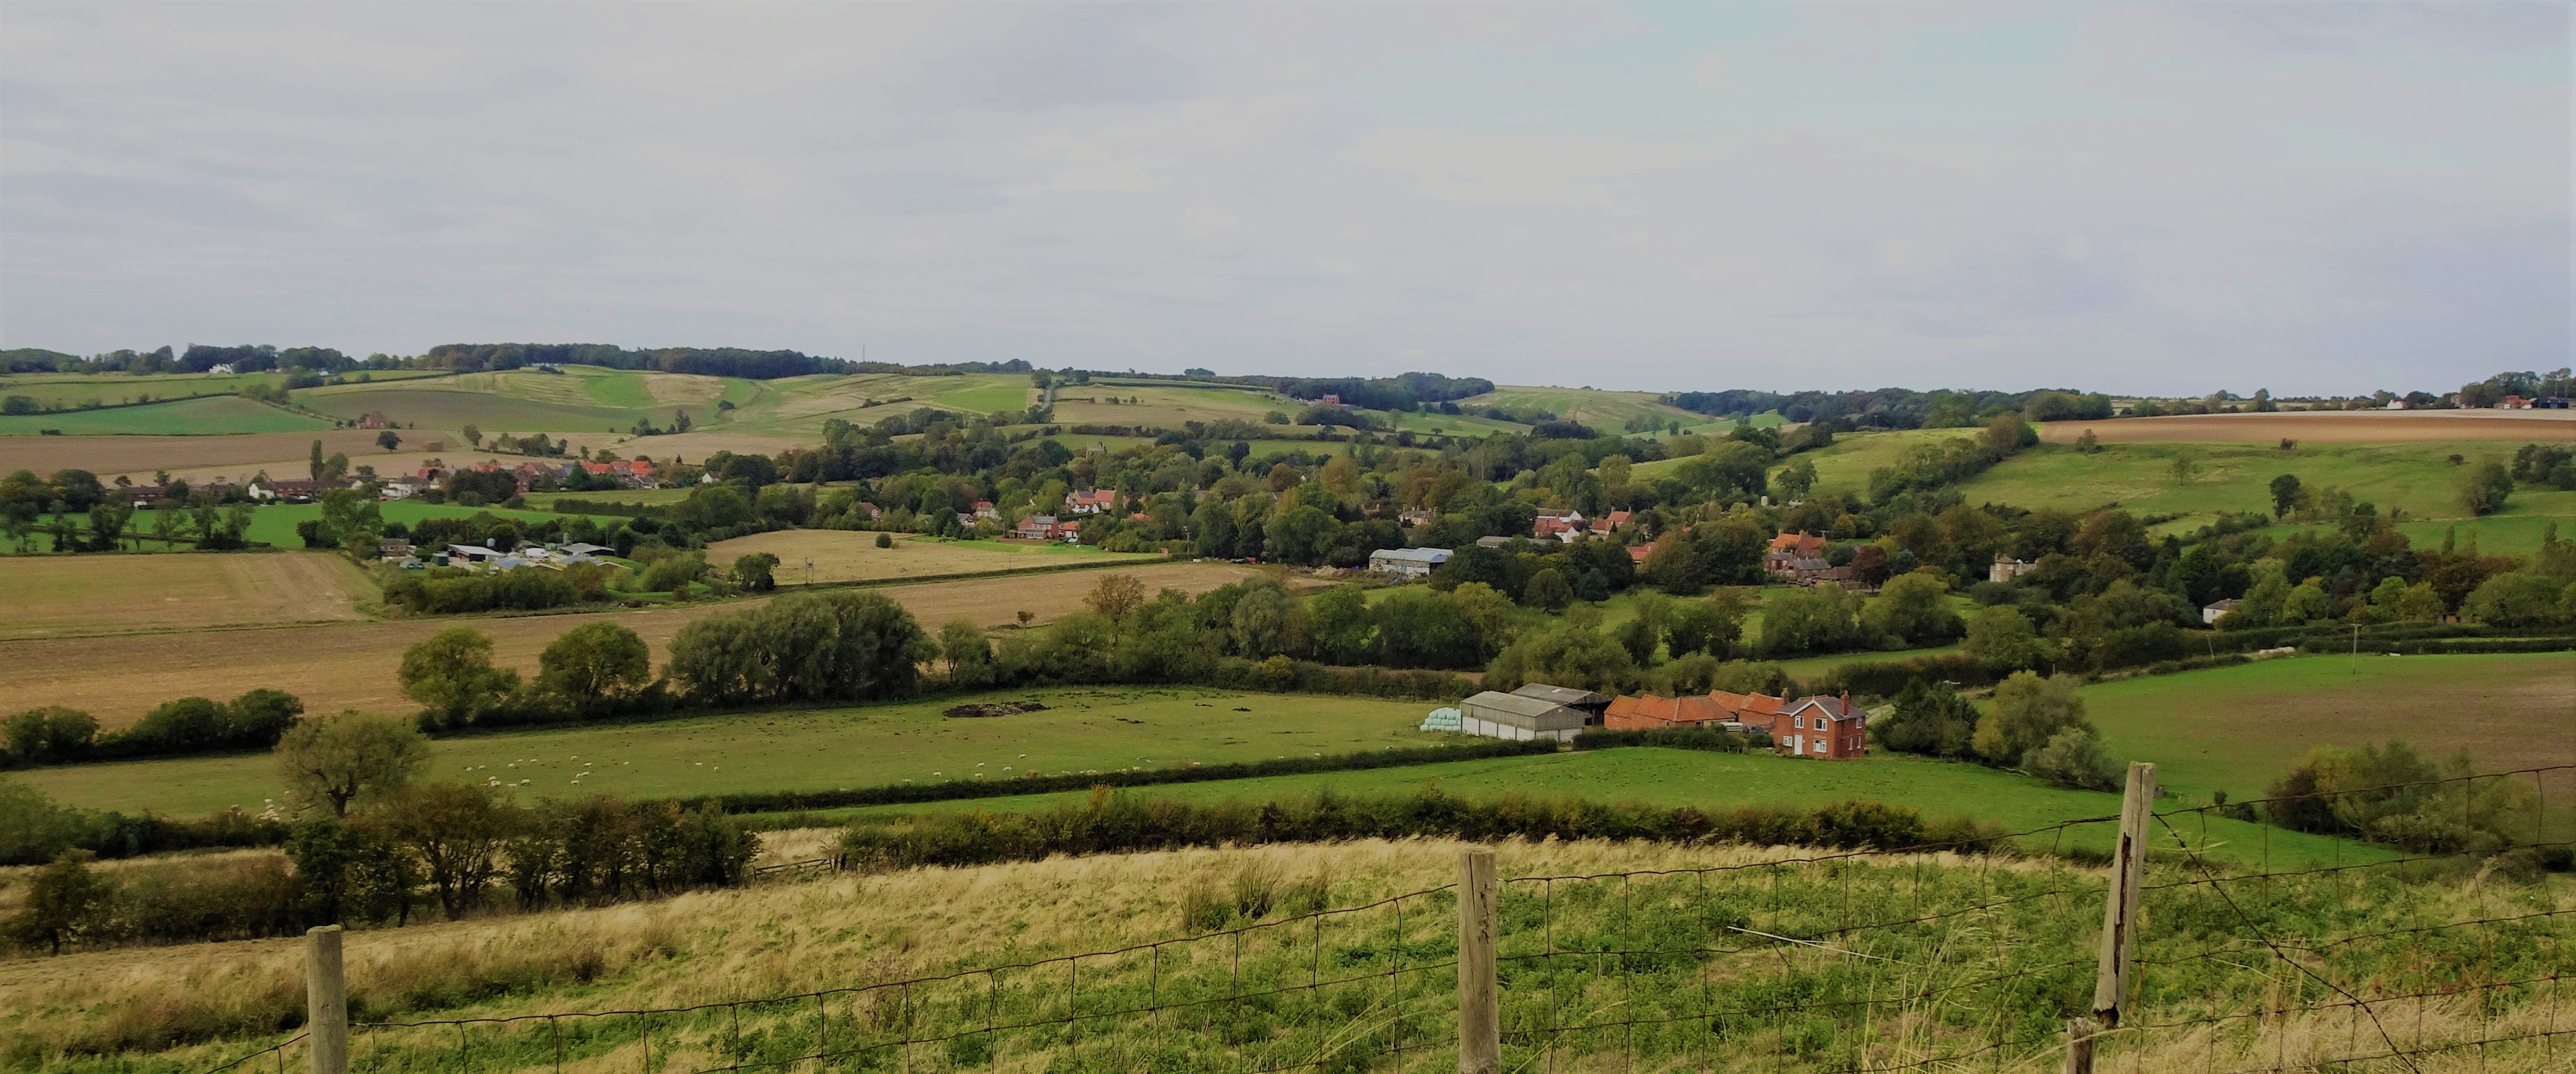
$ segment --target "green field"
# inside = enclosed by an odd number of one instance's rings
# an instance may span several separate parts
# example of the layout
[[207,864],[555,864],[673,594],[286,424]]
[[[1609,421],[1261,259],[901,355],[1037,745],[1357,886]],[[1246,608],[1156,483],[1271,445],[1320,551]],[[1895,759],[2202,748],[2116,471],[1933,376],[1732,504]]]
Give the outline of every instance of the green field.
[[935,394],[931,401],[940,406],[976,414],[988,414],[1000,411],[1020,411],[1029,406],[1035,397],[1035,389],[1023,378],[1017,383],[969,384]]
[[147,405],[32,415],[0,416],[0,436],[30,436],[54,429],[67,436],[102,435],[204,435],[238,433],[293,432],[333,428],[333,423],[233,395]]
[[[2162,782],[2195,802],[2220,789],[2239,799],[2257,797],[2314,746],[2358,746],[2404,739],[2430,755],[2445,756],[2465,748],[2480,772],[2576,763],[2576,653],[2392,657],[2363,653],[2358,657],[2304,656],[2187,673],[2122,680],[2082,687],[2080,693],[2114,757],[2157,762]],[[2560,773],[2548,782],[2549,822],[2560,838],[2576,837],[2576,774]]]
[[[1105,688],[1031,691],[852,708],[719,716],[577,728],[536,730],[437,740],[426,773],[438,777],[531,779],[518,793],[531,797],[598,793],[650,797],[775,790],[813,790],[972,778],[1005,779],[1021,771],[1058,773],[1250,761],[1428,744],[1443,738],[1415,730],[1429,704],[1342,697],[1237,693],[1193,688]],[[259,754],[99,764],[27,771],[20,777],[70,805],[196,816],[238,805],[253,812],[280,793],[271,757]],[[960,702],[1041,699],[1047,710],[997,718],[947,719],[940,712]],[[587,769],[593,775],[576,785],[570,780]]]
[[[1928,818],[1973,817],[2023,832],[2061,821],[2118,814],[2118,794],[2057,789],[2023,776],[1968,764],[1878,754],[1860,761],[1825,762],[1756,754],[1731,754],[1652,748],[1623,748],[1358,771],[1172,785],[1131,792],[1145,796],[1200,801],[1264,801],[1328,790],[1352,794],[1402,793],[1428,786],[1473,798],[1488,799],[1517,794],[1567,796],[1602,802],[1694,807],[1710,812],[1768,805],[1817,806],[1852,799],[1868,799],[1917,809]],[[2228,849],[2260,847],[2267,835],[2273,862],[2284,866],[2393,857],[2385,849],[2214,818],[2209,833]],[[847,815],[885,817],[971,810],[1012,813],[1081,799],[1085,791],[848,810]],[[2088,825],[2024,840],[2031,849],[2109,850],[2117,825]],[[2198,836],[2197,816],[2187,830]]]
[[[541,510],[516,510],[497,507],[469,507],[453,504],[432,504],[408,500],[382,502],[379,509],[386,522],[400,522],[408,526],[433,517],[470,517],[481,512],[534,524],[556,519],[568,521],[572,517]],[[321,504],[273,504],[254,508],[252,524],[244,535],[246,540],[290,548],[303,547],[296,528],[300,522],[321,518]],[[126,529],[128,533],[150,535],[157,510],[137,511]],[[612,516],[591,516],[604,527],[622,520]],[[193,532],[189,525],[182,525],[183,532]]]
[[[1814,464],[1818,473],[1815,491],[1866,492],[1870,471],[1892,464],[1903,449],[1922,442],[1972,437],[1976,430],[1949,428],[1840,434],[1830,446],[1794,456]],[[1687,459],[1670,459],[1637,465],[1634,472],[1642,479],[1662,475],[1682,465]]]
[[[2288,473],[2310,487],[2337,487],[2385,512],[2401,509],[2411,519],[2442,520],[2467,516],[2454,491],[2457,468],[2447,458],[2455,453],[2466,459],[2509,458],[2516,445],[2497,440],[2390,444],[2322,444],[2286,450],[2257,444],[2110,443],[2093,455],[2078,454],[2071,446],[2044,444],[2026,450],[1960,486],[1970,503],[1989,501],[2024,507],[2084,511],[2113,503],[2138,514],[2185,514],[2178,527],[2203,525],[2222,510],[2270,514],[2269,482]],[[2518,489],[2508,502],[2507,516],[2576,518],[2576,492]],[[2185,484],[2172,475],[2175,456],[2186,453],[2196,460],[2199,472]]]
[[1605,434],[1622,434],[1626,421],[1648,418],[1659,423],[1679,422],[1689,425],[1705,424],[1709,417],[1659,403],[1658,393],[1543,386],[1505,385],[1485,394],[1457,400],[1459,407],[1470,410],[1496,406],[1517,412],[1542,408],[1565,420],[1577,421]]

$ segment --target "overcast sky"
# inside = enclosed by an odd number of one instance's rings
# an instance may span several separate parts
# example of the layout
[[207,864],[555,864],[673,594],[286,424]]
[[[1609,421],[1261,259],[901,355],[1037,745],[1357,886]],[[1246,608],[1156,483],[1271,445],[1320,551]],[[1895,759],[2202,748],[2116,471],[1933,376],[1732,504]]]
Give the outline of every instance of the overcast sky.
[[907,362],[1023,359],[1053,367],[1381,375],[1414,368],[1524,382],[1648,389],[2073,386],[2118,391],[2312,393],[2451,386],[2494,372],[2570,362],[2570,8],[2563,3],[2333,4],[1026,5],[58,4],[12,0],[0,9],[0,344],[77,351],[248,341],[412,354],[442,342],[532,341],[766,347]]

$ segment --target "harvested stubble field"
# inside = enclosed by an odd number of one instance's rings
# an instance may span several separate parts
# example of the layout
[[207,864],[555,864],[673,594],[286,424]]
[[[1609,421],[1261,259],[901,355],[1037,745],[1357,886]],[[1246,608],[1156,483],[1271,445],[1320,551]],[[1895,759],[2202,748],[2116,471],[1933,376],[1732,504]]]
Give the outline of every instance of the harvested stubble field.
[[211,628],[327,622],[362,618],[353,606],[359,595],[374,596],[374,585],[344,556],[327,553],[281,552],[277,553],[192,553],[16,557],[0,560],[0,639],[58,638],[97,634],[197,630]]
[[[199,436],[120,436],[0,437],[0,473],[24,469],[46,476],[63,469],[84,469],[107,479],[121,473],[147,476],[160,469],[195,472],[291,460],[292,471],[272,469],[273,476],[303,477],[312,440],[322,440],[325,453],[346,453],[354,463],[375,461],[364,456],[384,454],[376,442],[377,431],[326,430],[303,433],[269,433]],[[409,443],[423,433],[412,430],[397,431]]]
[[[496,660],[533,675],[538,655],[556,636],[586,622],[610,618],[639,632],[651,647],[656,662],[667,657],[667,643],[683,624],[707,614],[751,607],[740,601],[649,610],[460,620],[436,619],[123,636],[110,638],[0,640],[0,666],[14,669],[0,680],[0,713],[56,703],[89,711],[106,727],[123,726],[164,701],[187,695],[229,697],[260,686],[287,690],[304,699],[309,711],[326,712],[352,707],[408,712],[413,706],[401,697],[394,674],[405,648],[462,621],[493,637]],[[1076,610],[1103,572],[1079,571],[1020,578],[1004,577],[889,587],[882,592],[905,605],[930,630],[961,616],[992,627],[1015,623],[1019,610],[1032,611],[1041,623]],[[1254,573],[1248,568],[1224,564],[1153,563],[1126,570],[1152,590],[1168,586],[1197,594]]]
[[[523,801],[603,793],[631,799],[786,791],[817,791],[972,779],[1004,783],[1021,776],[1226,764],[1437,744],[1445,738],[1416,730],[1427,704],[1340,696],[1254,694],[1187,687],[1035,689],[970,697],[949,696],[857,707],[719,715],[647,722],[541,728],[439,739],[432,743],[425,771],[432,779],[500,780]],[[67,805],[199,817],[237,806],[256,813],[283,794],[274,759],[262,753],[37,768],[15,776]],[[992,718],[946,718],[942,712],[959,703],[1037,700],[1045,709]]]
[[736,538],[707,547],[709,562],[728,566],[740,555],[765,552],[778,556],[777,580],[788,585],[808,581],[807,562],[812,563],[811,580],[816,583],[860,582],[998,571],[1042,570],[1080,564],[1161,562],[1162,555],[1146,553],[1110,553],[1058,544],[1039,545],[985,541],[946,541],[897,534],[892,548],[875,548],[876,533],[832,530],[783,530]]
[[2388,443],[2455,440],[2546,441],[2576,439],[2576,411],[2385,411],[2249,413],[2049,422],[2039,428],[2043,441],[2070,444],[2089,429],[2105,443],[2172,441],[2273,443],[2285,438],[2314,443]]

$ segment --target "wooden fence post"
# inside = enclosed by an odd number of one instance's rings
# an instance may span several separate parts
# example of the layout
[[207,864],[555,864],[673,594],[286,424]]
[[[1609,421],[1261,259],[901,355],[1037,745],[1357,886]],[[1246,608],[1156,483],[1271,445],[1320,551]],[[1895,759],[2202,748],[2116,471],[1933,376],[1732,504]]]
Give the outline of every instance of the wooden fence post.
[[343,928],[335,924],[308,929],[306,946],[308,1007],[307,1032],[311,1074],[347,1074],[349,1057],[346,988],[342,950]]
[[2101,936],[2092,1017],[2069,1020],[2067,1049],[2065,1074],[2091,1074],[2097,1033],[2118,1026],[2129,992],[2139,918],[2139,891],[2143,878],[2155,790],[2155,765],[2142,762],[2129,766],[2106,900],[2104,925]]
[[1498,883],[1494,854],[1490,849],[1470,848],[1461,853],[1458,894],[1459,923],[1458,966],[1459,1039],[1458,1074],[1499,1074],[1501,1064],[1495,943]]

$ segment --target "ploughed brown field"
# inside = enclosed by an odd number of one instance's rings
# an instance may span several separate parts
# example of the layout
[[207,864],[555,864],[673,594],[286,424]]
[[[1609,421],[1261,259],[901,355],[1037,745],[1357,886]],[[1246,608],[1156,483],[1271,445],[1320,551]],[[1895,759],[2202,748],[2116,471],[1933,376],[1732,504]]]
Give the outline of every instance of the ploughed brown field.
[[354,606],[357,594],[375,595],[374,585],[344,556],[316,551],[258,554],[144,554],[10,558],[0,565],[0,639],[56,638],[95,634],[198,630],[216,627],[263,626],[361,619]]
[[[669,641],[683,625],[707,614],[751,608],[757,601],[616,612],[456,620],[432,619],[80,638],[0,640],[0,714],[54,703],[88,711],[106,728],[124,726],[158,704],[187,695],[228,698],[253,688],[274,687],[299,695],[311,712],[356,707],[406,712],[415,707],[401,696],[394,674],[405,648],[460,622],[492,636],[497,661],[533,675],[542,648],[565,631],[596,619],[613,619],[637,631],[650,645],[656,664],[667,658]],[[880,591],[905,605],[931,631],[960,616],[991,627],[1014,623],[1023,609],[1042,622],[1071,613],[1107,571],[1070,572],[888,587]],[[1169,587],[1196,594],[1249,575],[1250,568],[1214,563],[1156,563],[1123,570],[1154,590]]]
[[2174,441],[2270,443],[2285,437],[2311,443],[2409,442],[2477,439],[2526,442],[2576,439],[2576,411],[2363,411],[2218,414],[2046,423],[2039,428],[2043,441],[2071,443],[2089,428],[2106,443]]

